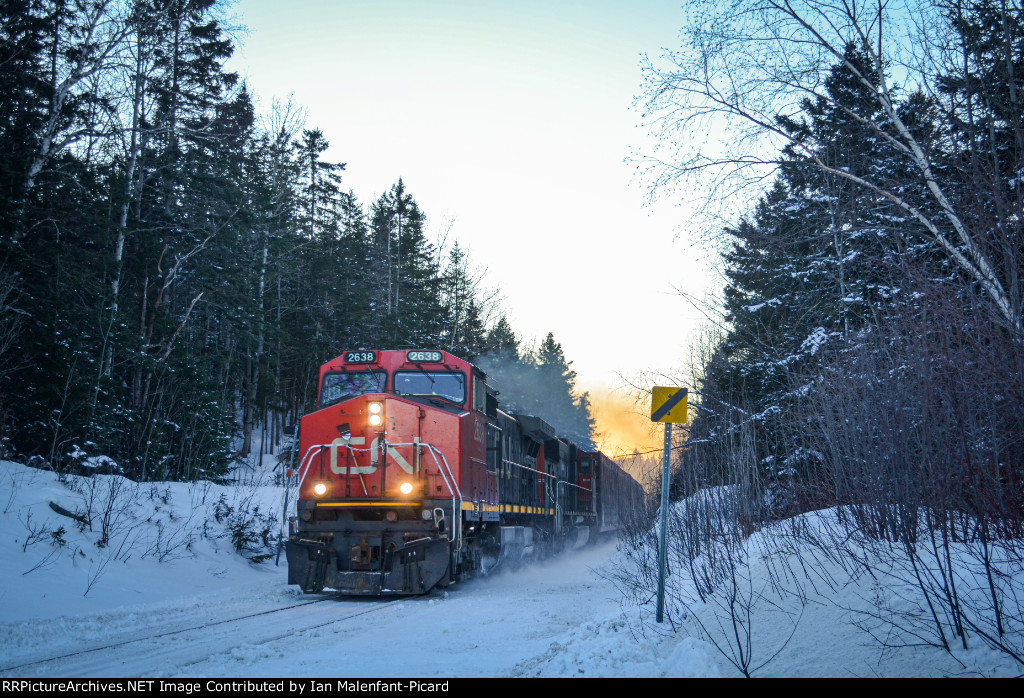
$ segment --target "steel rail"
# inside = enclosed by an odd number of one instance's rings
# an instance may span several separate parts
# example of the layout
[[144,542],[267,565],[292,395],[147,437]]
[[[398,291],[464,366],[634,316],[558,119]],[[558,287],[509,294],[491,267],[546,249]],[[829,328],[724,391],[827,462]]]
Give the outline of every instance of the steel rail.
[[[0,667],[0,672],[16,671],[28,667],[58,661],[92,653],[99,652],[138,643],[240,621],[299,608],[326,601],[333,600],[333,596],[327,597],[244,615],[162,632],[120,641],[112,642],[99,646],[87,648],[61,655],[30,661],[7,667]],[[314,629],[370,613],[378,611],[406,600],[398,599],[350,614],[340,618],[335,618],[315,625],[303,626],[303,630]]]

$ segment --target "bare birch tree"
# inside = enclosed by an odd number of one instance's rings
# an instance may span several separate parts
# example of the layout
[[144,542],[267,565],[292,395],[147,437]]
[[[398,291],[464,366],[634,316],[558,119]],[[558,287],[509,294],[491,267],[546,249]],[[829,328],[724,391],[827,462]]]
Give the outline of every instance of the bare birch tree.
[[58,3],[54,10],[55,19],[49,46],[49,99],[46,108],[46,118],[37,134],[38,145],[27,170],[25,186],[26,193],[35,186],[38,176],[51,158],[84,137],[95,134],[98,124],[74,118],[68,111],[81,107],[84,101],[102,101],[104,97],[94,93],[97,84],[103,84],[98,75],[113,70],[129,26],[125,16],[124,3],[114,0],[70,0]]
[[[936,149],[916,131],[904,105],[912,92],[927,100],[940,93],[933,79],[948,58],[935,35],[945,19],[939,2],[908,0],[904,2],[840,0],[731,0],[721,3],[691,4],[682,32],[683,48],[646,62],[646,117],[660,127],[667,150],[645,157],[656,188],[685,180],[703,183],[710,200],[752,184],[760,186],[783,163],[782,148],[803,154],[806,165],[847,181],[885,199],[920,225],[899,235],[920,235],[934,242],[951,264],[984,291],[1001,322],[1018,340],[1024,342],[1024,322],[1019,278],[1021,230],[1019,220],[1007,216],[1013,227],[992,241],[992,226],[976,222],[950,190],[949,180],[942,175]],[[902,161],[903,170],[914,175],[913,187],[891,177],[891,172],[873,169],[857,172],[824,160],[783,126],[784,119],[797,119],[804,103],[821,100],[844,108],[830,99],[824,83],[830,69],[837,64],[860,82],[877,108],[877,117],[868,118],[847,109],[846,116],[863,124]],[[852,46],[866,58],[867,66],[850,61],[847,49]]]

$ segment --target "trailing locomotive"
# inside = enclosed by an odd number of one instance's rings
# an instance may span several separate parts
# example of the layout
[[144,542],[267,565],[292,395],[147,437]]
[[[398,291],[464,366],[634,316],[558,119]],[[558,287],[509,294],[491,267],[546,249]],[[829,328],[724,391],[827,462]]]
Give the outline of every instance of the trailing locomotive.
[[361,595],[419,594],[486,570],[506,560],[545,555],[584,544],[593,536],[618,529],[625,514],[643,499],[640,485],[600,452],[586,451],[558,437],[556,430],[540,418],[504,413],[482,370],[444,351],[358,351],[347,352],[321,366],[317,410],[301,418],[299,433],[298,501],[286,547],[290,582],[313,594],[326,589]]

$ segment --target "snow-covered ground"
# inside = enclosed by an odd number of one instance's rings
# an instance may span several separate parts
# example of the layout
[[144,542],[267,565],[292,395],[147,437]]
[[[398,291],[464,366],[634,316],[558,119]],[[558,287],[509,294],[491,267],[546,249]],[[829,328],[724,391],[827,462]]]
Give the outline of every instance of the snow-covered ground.
[[[676,604],[667,623],[653,622],[654,598],[627,603],[613,579],[631,575],[629,558],[611,541],[519,569],[480,578],[417,598],[376,600],[328,598],[317,602],[287,584],[284,557],[278,567],[273,556],[284,490],[267,485],[135,484],[111,474],[58,480],[53,473],[0,461],[0,677],[443,677],[729,677],[739,673],[727,657],[731,619],[717,602],[691,605],[685,615]],[[865,574],[853,581],[805,589],[798,604],[760,603],[751,605],[747,617],[755,676],[1005,676],[1021,674],[1022,666],[974,639],[969,648],[951,653],[901,640],[884,649],[867,631],[862,610],[888,590]],[[749,565],[748,588],[759,591],[769,585],[768,562],[754,555]],[[88,524],[68,517],[90,513]]]

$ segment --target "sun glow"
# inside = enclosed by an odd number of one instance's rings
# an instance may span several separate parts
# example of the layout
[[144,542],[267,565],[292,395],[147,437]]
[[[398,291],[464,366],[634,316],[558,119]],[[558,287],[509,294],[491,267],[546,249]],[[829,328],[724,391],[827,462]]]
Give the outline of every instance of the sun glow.
[[590,390],[592,412],[596,425],[598,448],[611,458],[620,458],[638,452],[642,454],[661,450],[663,442],[662,431],[659,425],[651,422],[647,405],[638,404],[628,395],[605,388],[601,390]]

